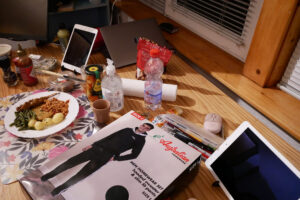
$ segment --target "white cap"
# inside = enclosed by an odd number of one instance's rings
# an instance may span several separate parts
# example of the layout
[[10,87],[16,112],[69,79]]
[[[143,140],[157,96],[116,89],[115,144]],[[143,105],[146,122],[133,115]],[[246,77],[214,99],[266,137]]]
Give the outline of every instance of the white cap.
[[106,74],[110,76],[114,74],[116,70],[115,71],[115,66],[113,65],[113,61],[112,60],[107,58],[107,59]]

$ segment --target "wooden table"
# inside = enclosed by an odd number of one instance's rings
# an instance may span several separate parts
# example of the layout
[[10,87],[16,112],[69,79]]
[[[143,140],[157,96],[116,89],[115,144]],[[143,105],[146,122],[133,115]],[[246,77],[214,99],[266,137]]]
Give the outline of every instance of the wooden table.
[[[300,117],[300,101],[292,96],[276,87],[270,87],[264,88],[258,85],[243,74],[244,67],[244,63],[230,55],[201,37],[162,14],[145,5],[141,1],[135,0],[128,0],[124,1],[117,1],[116,6],[128,15],[135,20],[140,20],[150,18],[155,18],[157,23],[168,22],[180,28],[179,31],[174,34],[169,34],[163,31],[164,38],[179,52],[186,57],[202,70],[216,79],[222,84],[232,91],[258,111],[272,121],[286,132],[299,141],[300,141],[300,125],[299,121]],[[254,62],[268,62],[267,59],[261,58],[261,56],[252,56],[252,61],[258,60]],[[272,45],[267,42],[265,43],[258,43],[264,48],[272,48]],[[294,39],[291,39],[286,43],[291,44]],[[257,65],[257,67],[261,69],[264,65]],[[277,33],[272,35],[277,37]],[[261,74],[256,76],[259,77],[264,74]],[[278,24],[277,29],[281,26]],[[284,66],[286,64],[278,64]],[[273,77],[276,73],[272,73]],[[297,38],[296,36],[291,38]]]
[[[150,113],[151,116],[165,112],[169,109],[175,107],[180,107],[183,111],[182,117],[200,126],[203,125],[205,114],[212,112],[220,114],[224,121],[224,130],[225,136],[229,135],[244,121],[248,121],[271,143],[299,170],[300,168],[300,152],[291,147],[283,140],[265,126],[216,87],[175,55],[173,55],[167,67],[167,73],[163,75],[163,83],[178,84],[177,100],[174,102],[168,102],[164,101],[160,110]],[[195,175],[194,179],[186,186],[182,188],[171,196],[171,199],[180,199],[185,200],[192,197],[198,199],[212,199],[216,200],[221,199],[226,199],[224,192],[219,188],[212,187],[211,185],[214,181],[213,177],[205,166],[204,162],[201,162],[201,168]],[[39,84],[32,87],[27,87],[21,82],[15,87],[8,88],[1,78],[0,83],[0,97],[4,97],[10,95],[26,91],[30,91],[42,88],[48,86],[47,80],[47,76],[38,75]],[[5,200],[14,199],[31,199],[22,188],[18,182],[7,185],[0,184],[0,197]],[[116,113],[111,113],[111,122],[132,109],[139,113],[144,113],[148,111],[143,108],[143,99],[134,97],[125,97],[125,105],[123,110]],[[63,56],[59,48],[53,45],[48,45],[43,47],[29,49],[28,52],[42,55],[46,57],[55,57],[60,61]],[[133,66],[126,67],[116,70],[121,77],[134,79],[136,68],[134,64]],[[99,53],[92,53],[89,63],[96,63],[100,64],[105,62],[105,58]],[[0,74],[2,76],[2,71]]]

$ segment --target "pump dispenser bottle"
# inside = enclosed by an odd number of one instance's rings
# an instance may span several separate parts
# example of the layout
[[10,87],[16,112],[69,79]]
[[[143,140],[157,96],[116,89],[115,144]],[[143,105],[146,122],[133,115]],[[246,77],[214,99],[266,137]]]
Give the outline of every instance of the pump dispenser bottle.
[[115,66],[113,65],[113,61],[109,59],[107,59],[107,65],[105,70],[106,74],[103,79],[102,82],[102,88],[103,98],[109,101],[110,101],[110,111],[112,112],[116,112],[122,109],[124,105],[124,96],[122,86],[122,81],[120,77],[116,72]]

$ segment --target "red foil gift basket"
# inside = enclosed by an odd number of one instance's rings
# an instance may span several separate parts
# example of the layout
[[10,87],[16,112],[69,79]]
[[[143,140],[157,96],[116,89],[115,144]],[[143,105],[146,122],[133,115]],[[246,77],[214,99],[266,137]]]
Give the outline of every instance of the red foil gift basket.
[[160,51],[160,53],[159,58],[163,61],[164,65],[165,66],[166,66],[170,59],[172,54],[172,51],[171,51],[165,47],[162,47],[155,43],[145,38],[139,38],[138,44],[137,47],[138,52],[137,55],[137,69],[136,78],[140,80],[144,80],[145,79],[144,68],[145,64],[146,64],[150,57],[150,50],[153,49],[159,49]]

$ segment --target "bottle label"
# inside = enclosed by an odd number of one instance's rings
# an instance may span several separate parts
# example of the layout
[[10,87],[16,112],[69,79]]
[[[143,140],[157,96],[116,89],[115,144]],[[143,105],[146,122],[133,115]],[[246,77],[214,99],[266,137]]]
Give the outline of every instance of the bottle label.
[[32,65],[29,66],[25,67],[23,67],[19,68],[21,75],[22,79],[24,82],[24,84],[28,85],[32,85],[36,83],[37,83],[37,78],[36,78],[34,70]]
[[31,70],[29,76],[32,78],[36,78],[36,74],[35,71],[31,65]]
[[16,73],[19,74],[20,74],[20,70],[19,67],[16,66],[15,69]]
[[59,38],[60,45],[63,52],[65,52],[65,51],[67,47],[68,42],[67,38]]
[[161,103],[162,97],[162,93],[161,89],[158,93],[154,94],[151,94],[150,91],[144,90],[144,99],[145,103],[149,104],[153,104],[155,105]]
[[102,87],[103,97],[103,98],[109,101],[111,105],[110,104],[110,109],[111,111],[115,111],[120,110],[123,106],[123,95],[122,91],[117,91],[113,92],[107,89],[103,88]]
[[100,92],[101,90],[101,80],[100,79],[96,79],[95,83],[93,87],[93,90],[96,92]]

